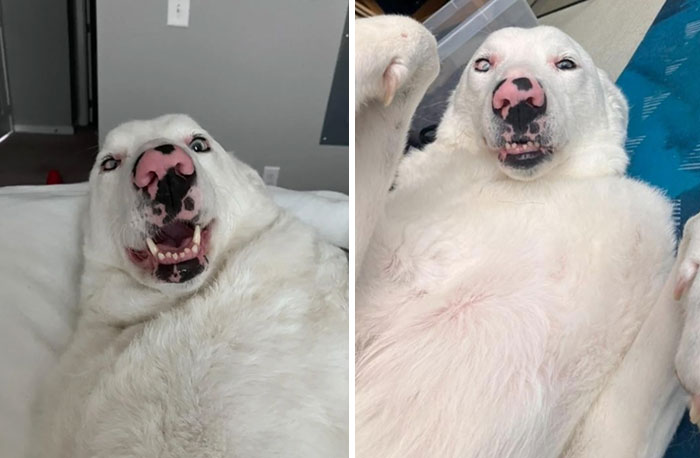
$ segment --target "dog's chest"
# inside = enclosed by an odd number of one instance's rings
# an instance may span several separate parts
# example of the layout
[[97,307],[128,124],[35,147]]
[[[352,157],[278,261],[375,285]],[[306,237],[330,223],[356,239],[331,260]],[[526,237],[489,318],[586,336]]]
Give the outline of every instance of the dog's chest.
[[[621,193],[609,193],[609,183],[539,187],[498,183],[464,188],[460,194],[444,195],[439,199],[412,200],[413,207],[394,202],[371,250],[371,267],[359,281],[358,314],[361,323],[366,319],[371,333],[407,334],[408,330],[440,330],[441,340],[458,342],[472,341],[500,349],[512,358],[529,360],[528,366],[565,376],[575,373],[580,355],[592,352],[606,359],[609,347],[615,355],[626,346],[628,336],[635,331],[646,312],[668,259],[669,237],[664,233],[665,221],[646,225],[643,217],[635,214],[641,206],[629,201],[635,196],[620,183]],[[650,214],[664,214],[659,209],[651,208]]]
[[455,456],[479,456],[475,451],[492,450],[494,456],[557,456],[559,444],[549,440],[531,444],[531,452],[513,453],[509,447],[533,437],[567,437],[598,394],[607,375],[617,366],[660,290],[673,256],[667,204],[647,190],[621,182],[610,189],[609,182],[544,188],[492,184],[421,199],[394,200],[369,249],[356,294],[358,343],[356,400],[358,422],[376,421],[385,429],[400,417],[400,424],[425,434],[433,428],[449,440]]

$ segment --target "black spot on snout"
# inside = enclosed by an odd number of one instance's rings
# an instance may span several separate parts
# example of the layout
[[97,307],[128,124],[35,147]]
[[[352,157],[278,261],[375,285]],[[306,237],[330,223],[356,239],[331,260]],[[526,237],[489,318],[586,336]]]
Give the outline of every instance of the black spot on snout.
[[[539,107],[533,105],[527,101],[523,101],[512,107],[510,109],[507,116],[504,121],[508,124],[512,126],[515,133],[525,133],[530,125],[539,117],[545,114],[546,110],[546,97],[544,103]],[[497,112],[495,108],[493,112]]]
[[522,78],[517,78],[513,80],[513,84],[516,86],[519,91],[527,91],[533,88],[531,81],[527,78],[521,77]]
[[196,180],[196,174],[188,175],[184,176],[177,173],[175,168],[170,168],[162,179],[158,183],[154,202],[163,204],[169,220],[176,217],[180,212],[187,194],[190,189],[194,184]]
[[154,149],[166,155],[172,153],[175,149],[175,147],[171,144],[165,144],[155,147]]
[[184,199],[184,206],[185,210],[190,211],[194,209],[194,200],[190,197],[188,197]]

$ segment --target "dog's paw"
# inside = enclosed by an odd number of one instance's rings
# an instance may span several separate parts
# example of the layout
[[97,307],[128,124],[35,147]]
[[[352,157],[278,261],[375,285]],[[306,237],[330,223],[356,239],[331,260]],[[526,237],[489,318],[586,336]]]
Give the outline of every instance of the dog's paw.
[[674,296],[675,300],[680,300],[689,289],[691,285],[694,281],[700,265],[700,215],[696,215],[688,220],[684,228],[682,240],[678,252],[678,266],[674,291]]
[[387,15],[355,20],[355,58],[356,110],[363,104],[373,100],[379,100],[386,106],[391,104],[400,89],[414,87],[424,89],[437,75],[439,64],[436,40],[428,30],[415,20],[402,16]]

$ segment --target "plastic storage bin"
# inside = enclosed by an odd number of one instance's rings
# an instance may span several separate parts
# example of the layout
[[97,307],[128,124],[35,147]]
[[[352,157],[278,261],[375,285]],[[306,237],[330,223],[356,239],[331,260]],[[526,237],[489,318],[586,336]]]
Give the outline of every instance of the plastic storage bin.
[[429,89],[419,106],[413,119],[409,140],[411,146],[419,147],[432,141],[434,131],[446,108],[449,96],[455,87],[466,65],[476,50],[491,32],[508,26],[532,27],[537,25],[537,20],[526,0],[491,0],[487,2],[483,0],[452,0],[426,20],[423,24],[438,38],[438,51],[441,63],[440,73]]

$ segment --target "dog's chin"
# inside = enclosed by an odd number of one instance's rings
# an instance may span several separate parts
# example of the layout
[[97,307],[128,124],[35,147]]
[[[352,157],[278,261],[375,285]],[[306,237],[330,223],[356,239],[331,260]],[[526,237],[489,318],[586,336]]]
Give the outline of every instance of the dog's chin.
[[523,180],[532,180],[542,175],[551,165],[555,152],[552,146],[530,141],[526,143],[503,143],[501,147],[497,149],[498,162],[501,169],[505,174],[514,179]]
[[145,237],[142,247],[127,247],[126,251],[129,259],[141,272],[157,283],[186,285],[196,283],[199,278],[209,267],[209,260],[208,255],[211,250],[211,234],[214,221],[204,224],[198,224],[192,221],[175,220],[158,228],[157,232],[151,237]]

